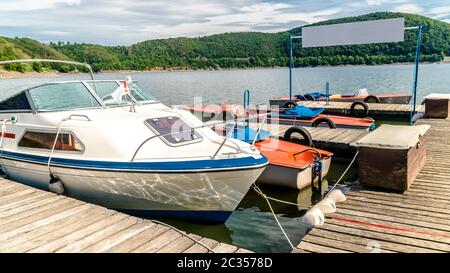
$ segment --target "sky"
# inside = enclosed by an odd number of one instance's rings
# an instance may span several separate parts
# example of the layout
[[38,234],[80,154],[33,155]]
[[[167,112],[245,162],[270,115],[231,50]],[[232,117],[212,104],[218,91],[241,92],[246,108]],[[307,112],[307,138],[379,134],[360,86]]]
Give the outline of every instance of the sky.
[[105,45],[126,45],[150,39],[177,37],[194,37],[227,32],[257,31],[266,32],[276,32],[324,20],[379,11],[393,11],[420,14],[450,23],[450,0],[430,0],[426,1],[408,0],[284,0],[277,1],[257,0],[0,0],[0,36],[15,37],[29,37],[43,42],[60,41],[95,43]]

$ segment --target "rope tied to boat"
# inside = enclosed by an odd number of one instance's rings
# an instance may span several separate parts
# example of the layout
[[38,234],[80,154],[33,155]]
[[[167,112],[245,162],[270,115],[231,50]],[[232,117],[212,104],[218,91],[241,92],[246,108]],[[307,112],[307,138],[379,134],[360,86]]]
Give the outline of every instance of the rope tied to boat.
[[352,160],[349,164],[345,170],[333,186],[328,192],[325,196],[326,197],[327,197],[329,193],[333,191],[340,183],[343,178],[346,174],[350,168],[356,160],[359,153],[359,151],[357,151],[354,156]]
[[293,251],[297,249],[293,244],[285,231],[280,222],[274,211],[268,198],[260,189],[259,187],[254,184],[252,186],[255,191],[259,193],[265,199],[272,214],[276,222]]

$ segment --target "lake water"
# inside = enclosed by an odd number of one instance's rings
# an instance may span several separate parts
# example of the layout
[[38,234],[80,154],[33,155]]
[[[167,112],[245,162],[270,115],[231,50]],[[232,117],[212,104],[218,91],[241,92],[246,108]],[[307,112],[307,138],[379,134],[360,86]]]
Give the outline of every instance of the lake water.
[[[204,103],[242,103],[243,91],[248,88],[251,92],[251,103],[256,104],[267,104],[269,98],[277,96],[288,96],[289,80],[288,69],[284,68],[270,69],[230,70],[216,71],[124,73],[114,73],[96,74],[97,79],[124,79],[128,75],[139,82],[163,102],[170,105],[192,103],[194,97],[202,97]],[[358,66],[302,68],[295,69],[293,80],[294,94],[312,91],[324,91],[326,82],[330,81],[332,93],[339,94],[347,93],[352,94],[358,89],[367,88],[370,93],[410,93],[412,89],[413,65],[385,65],[383,66]],[[450,64],[422,64],[419,69],[418,92],[418,101],[420,102],[423,96],[431,92],[450,92]],[[57,77],[0,79],[0,98],[36,84],[52,81],[77,80],[81,78],[88,79],[89,75],[64,75]]]
[[[203,103],[242,103],[243,90],[250,89],[252,104],[266,104],[271,97],[288,95],[288,68],[271,69],[177,72],[117,73],[97,74],[96,79],[124,79],[129,75],[150,91],[160,100],[168,105],[193,103],[193,97],[202,97]],[[265,201],[251,189],[237,209],[226,223],[221,225],[206,225],[173,220],[163,220],[184,230],[260,252],[290,252],[290,247],[277,225]],[[367,88],[370,93],[411,93],[413,65],[391,65],[389,66],[364,66],[301,68],[294,71],[294,90],[307,91],[324,91],[326,81],[330,81],[332,93],[352,93],[361,88]],[[301,209],[295,206],[271,202],[276,214],[294,244],[298,244],[307,230],[301,223],[301,217],[305,212],[305,208],[316,202],[321,194],[311,192],[311,188],[300,191],[290,189],[271,187],[261,187],[266,194],[284,200],[301,204]],[[418,102],[429,92],[450,93],[450,64],[424,64],[419,67]],[[63,75],[55,77],[0,79],[0,99],[31,86],[47,82],[68,80],[89,79],[87,74],[81,75]],[[331,185],[336,181],[349,162],[334,160],[327,179]],[[357,178],[357,172],[353,167],[343,179],[344,190]],[[325,181],[324,190],[328,182]]]

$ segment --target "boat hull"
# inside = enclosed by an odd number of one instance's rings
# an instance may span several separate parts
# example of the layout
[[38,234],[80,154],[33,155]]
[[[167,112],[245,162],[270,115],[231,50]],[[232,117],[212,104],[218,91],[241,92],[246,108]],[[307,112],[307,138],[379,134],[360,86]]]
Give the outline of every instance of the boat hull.
[[[311,167],[301,169],[279,165],[269,164],[258,179],[256,183],[264,184],[287,187],[293,188],[301,190],[311,185],[312,170]],[[322,177],[325,177],[328,173],[330,167],[331,161],[331,157],[322,160]]]
[[[249,189],[263,171],[266,165],[256,166],[245,169],[196,172],[178,172],[174,173],[166,172],[161,173],[91,170],[62,167],[52,167],[52,173],[62,181],[67,196],[114,209],[141,216],[158,217],[174,217],[197,221],[218,222],[225,222],[229,215],[234,211]],[[3,169],[10,179],[35,187],[48,190],[49,173],[46,165],[3,158]]]

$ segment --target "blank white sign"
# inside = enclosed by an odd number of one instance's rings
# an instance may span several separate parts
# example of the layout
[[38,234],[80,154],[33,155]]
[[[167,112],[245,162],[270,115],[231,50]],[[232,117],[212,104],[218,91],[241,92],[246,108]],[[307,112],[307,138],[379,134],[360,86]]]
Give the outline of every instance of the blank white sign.
[[333,46],[344,45],[361,44],[399,42],[404,41],[404,18],[396,18],[392,19],[388,19],[368,21],[349,23],[338,24],[318,26],[302,27],[302,48],[310,47]]

